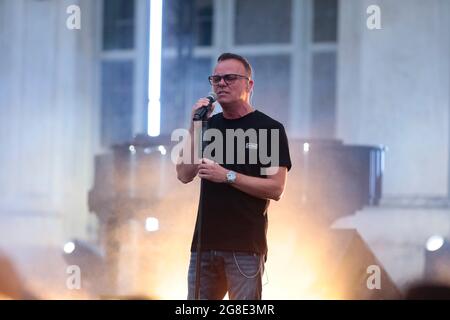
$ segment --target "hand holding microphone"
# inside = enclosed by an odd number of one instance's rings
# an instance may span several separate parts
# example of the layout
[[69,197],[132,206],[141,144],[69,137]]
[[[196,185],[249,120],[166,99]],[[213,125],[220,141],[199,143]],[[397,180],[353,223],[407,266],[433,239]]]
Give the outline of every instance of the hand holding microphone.
[[210,92],[208,96],[204,98],[199,99],[195,105],[194,104],[193,117],[193,121],[199,121],[204,119],[207,114],[208,118],[209,116],[212,112],[214,110],[214,106],[213,103],[217,100],[217,96],[215,92]]

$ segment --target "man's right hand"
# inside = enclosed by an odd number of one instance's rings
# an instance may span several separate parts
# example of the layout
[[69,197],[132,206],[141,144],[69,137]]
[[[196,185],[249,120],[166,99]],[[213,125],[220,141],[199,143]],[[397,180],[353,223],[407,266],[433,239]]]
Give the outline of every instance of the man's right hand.
[[[200,98],[194,105],[192,108],[191,117],[192,120],[194,116],[196,111],[204,106],[208,106],[210,102],[210,100],[206,98]],[[210,118],[215,106],[214,102],[209,109],[207,113],[207,118]]]

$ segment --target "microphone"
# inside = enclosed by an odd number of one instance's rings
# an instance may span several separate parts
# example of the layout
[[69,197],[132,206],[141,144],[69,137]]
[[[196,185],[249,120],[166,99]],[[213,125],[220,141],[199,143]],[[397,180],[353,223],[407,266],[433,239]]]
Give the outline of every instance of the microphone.
[[217,99],[217,94],[213,92],[210,92],[208,96],[206,97],[209,101],[209,104],[198,109],[196,111],[193,118],[193,121],[198,121],[203,119],[209,110],[213,102],[214,103]]

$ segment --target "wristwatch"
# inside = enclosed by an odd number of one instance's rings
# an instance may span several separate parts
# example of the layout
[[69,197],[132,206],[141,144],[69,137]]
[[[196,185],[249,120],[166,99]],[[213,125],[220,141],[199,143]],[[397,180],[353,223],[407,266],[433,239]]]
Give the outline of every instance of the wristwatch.
[[236,172],[230,170],[230,171],[227,172],[226,177],[226,182],[230,184],[235,182],[236,178]]

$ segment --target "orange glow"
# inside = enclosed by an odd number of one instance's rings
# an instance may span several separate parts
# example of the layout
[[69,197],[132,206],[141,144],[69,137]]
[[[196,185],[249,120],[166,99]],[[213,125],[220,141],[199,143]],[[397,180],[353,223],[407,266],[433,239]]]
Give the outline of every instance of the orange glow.
[[[153,207],[146,210],[147,214],[142,211],[142,216],[151,214],[160,220],[160,229],[156,232],[145,232],[144,223],[136,234],[136,227],[126,232],[127,226],[120,232],[122,244],[130,244],[122,247],[120,267],[122,279],[120,289],[122,294],[136,294],[157,299],[185,299],[187,295],[187,274],[189,259],[191,238],[193,233],[197,207],[199,185],[198,180],[188,185],[180,184],[174,177],[168,177],[166,187],[171,190]],[[321,274],[326,273],[327,265],[320,262],[322,249],[326,244],[318,229],[306,219],[301,217],[296,211],[298,197],[289,195],[289,189],[282,201],[272,203],[269,209],[269,226],[268,237],[269,251],[265,274],[263,278],[263,299],[322,299],[337,298],[336,294],[328,292],[319,292],[317,284]],[[134,239],[130,238],[131,233]]]

